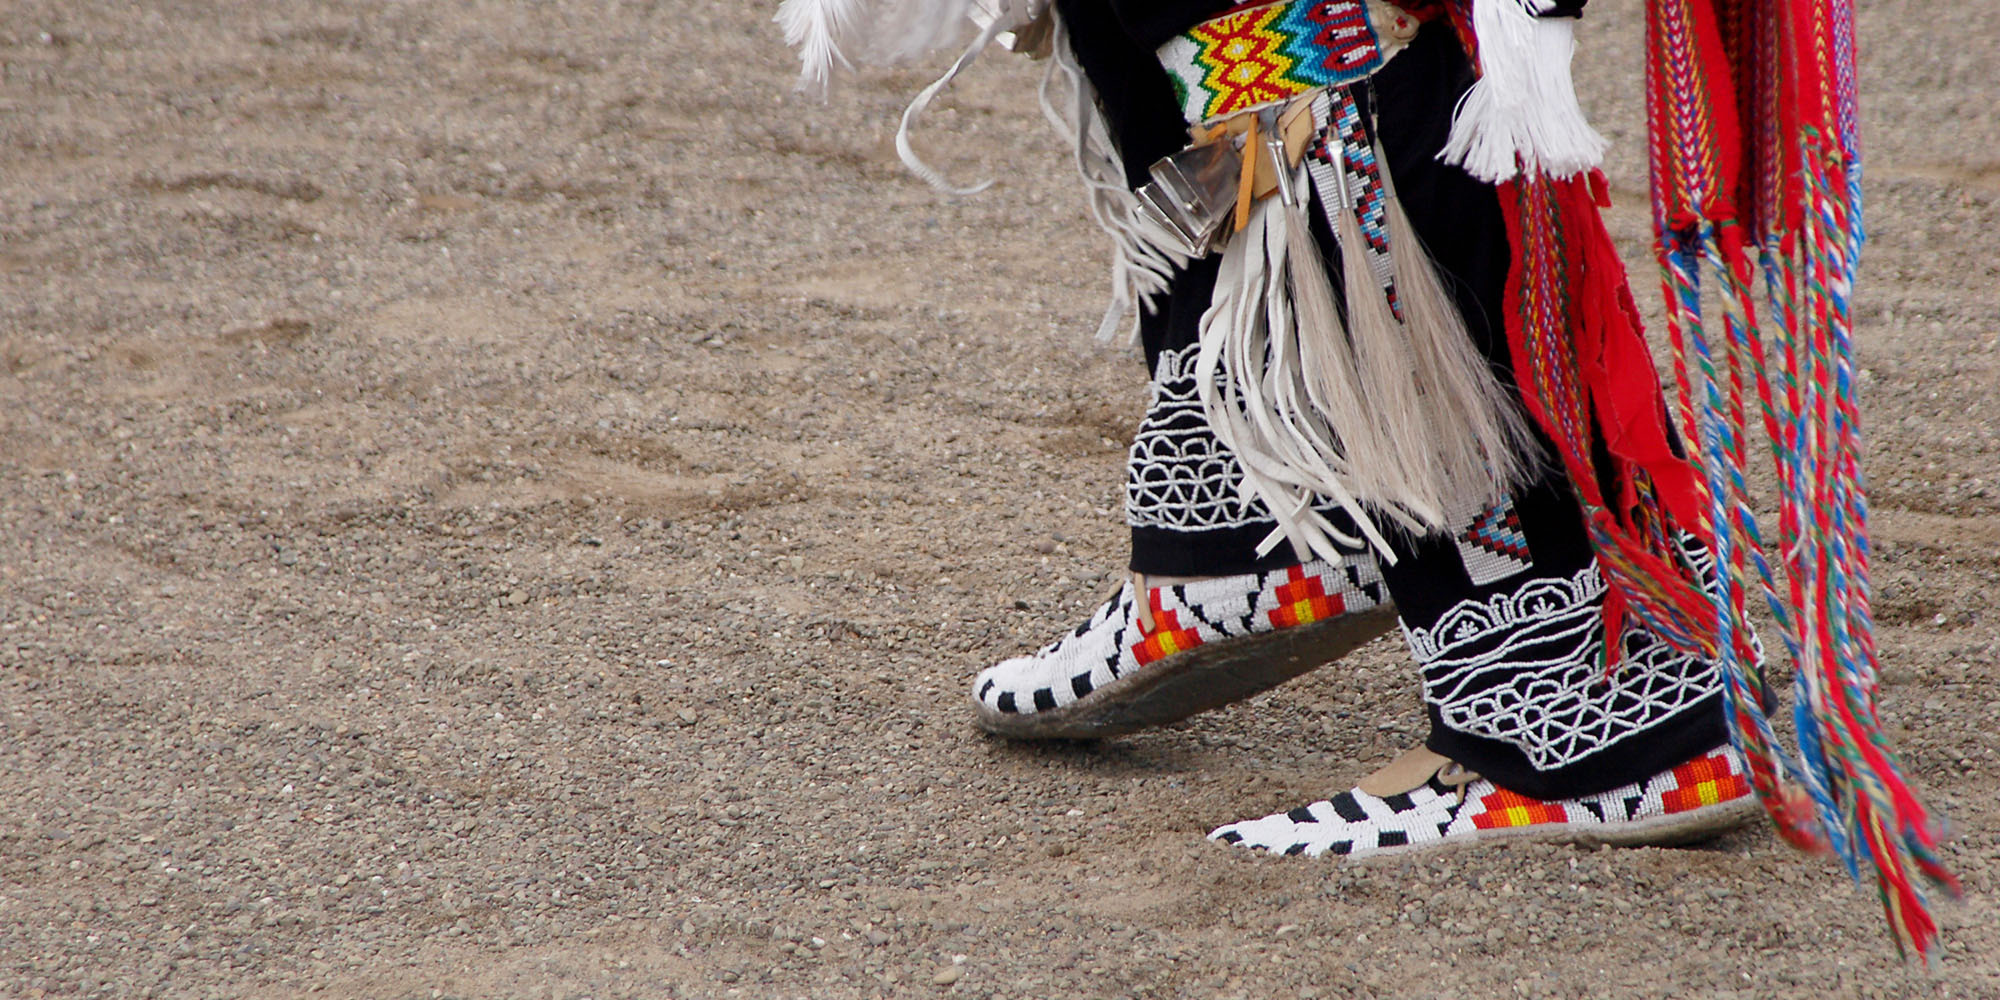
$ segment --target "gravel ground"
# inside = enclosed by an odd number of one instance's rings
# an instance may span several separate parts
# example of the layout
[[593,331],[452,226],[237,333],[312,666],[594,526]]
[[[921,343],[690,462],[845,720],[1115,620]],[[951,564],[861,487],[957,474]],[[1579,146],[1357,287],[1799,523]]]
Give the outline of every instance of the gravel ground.
[[[1004,182],[982,198],[941,199],[896,166],[888,130],[921,73],[866,74],[821,108],[794,97],[766,3],[16,0],[0,25],[0,731],[0,996],[441,997],[2000,997],[1994,781],[2000,566],[2000,297],[1990,235],[2000,223],[2000,30],[1973,5],[1877,0],[1863,10],[1873,240],[1858,300],[1878,525],[1885,708],[1912,775],[1956,825],[1948,855],[1967,892],[1944,909],[1944,962],[1931,974],[1899,964],[1870,895],[1756,828],[1696,850],[1495,847],[1359,864],[1254,857],[1204,842],[1206,829],[1340,789],[1415,739],[1421,718],[1404,652],[1388,641],[1254,702],[1177,727],[1092,746],[1011,746],[973,733],[962,689],[975,670],[1073,624],[1114,582],[1123,558],[1118,471],[1144,388],[1132,354],[1088,342],[1104,297],[1104,258],[1060,151],[1027,100],[1035,70],[996,59],[975,69],[922,133],[939,163]],[[1599,0],[1586,32],[1585,90],[1617,149],[1613,224],[1636,268],[1646,259],[1635,0]]]

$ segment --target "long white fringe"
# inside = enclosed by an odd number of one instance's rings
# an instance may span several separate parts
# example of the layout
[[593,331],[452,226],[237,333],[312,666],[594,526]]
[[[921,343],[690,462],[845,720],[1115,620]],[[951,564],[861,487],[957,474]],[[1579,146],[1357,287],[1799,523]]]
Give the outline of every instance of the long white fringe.
[[1370,415],[1382,434],[1381,451],[1365,456],[1363,484],[1369,499],[1403,510],[1422,525],[1443,528],[1450,486],[1446,471],[1434,460],[1442,439],[1459,431],[1438,422],[1424,387],[1418,383],[1414,356],[1407,341],[1414,334],[1397,320],[1373,267],[1356,217],[1353,192],[1343,191],[1326,205],[1340,249],[1348,326],[1360,379],[1368,398]]
[[[1137,209],[1138,199],[1128,186],[1125,167],[1097,105],[1095,94],[1070,48],[1061,17],[1054,24],[1053,55],[1040,87],[1040,106],[1053,127],[1071,139],[1074,162],[1086,188],[1086,204],[1095,223],[1111,238],[1113,249],[1111,300],[1095,336],[1101,341],[1110,341],[1122,328],[1135,344],[1139,335],[1139,319],[1154,297],[1165,292],[1174,273],[1191,259],[1176,249],[1172,236],[1158,232]],[[1054,92],[1058,78],[1068,87],[1068,113],[1059,108]]]
[[[1338,563],[1358,547],[1372,546],[1391,563],[1397,558],[1360,501],[1346,486],[1354,471],[1337,446],[1337,435],[1307,397],[1290,290],[1290,222],[1266,206],[1253,213],[1247,226],[1233,237],[1222,258],[1213,301],[1202,319],[1195,377],[1205,414],[1219,443],[1235,453],[1243,470],[1242,493],[1265,503],[1279,526],[1259,549],[1266,552],[1283,538],[1297,551]],[[1316,507],[1323,495],[1352,516],[1363,537],[1357,538],[1339,531]]]
[[1196,377],[1206,417],[1219,442],[1239,457],[1244,498],[1263,502],[1279,525],[1262,550],[1288,539],[1296,550],[1336,561],[1362,542],[1337,530],[1320,511],[1328,502],[1350,514],[1366,543],[1394,562],[1377,518],[1414,534],[1459,527],[1454,518],[1471,504],[1490,501],[1521,478],[1535,447],[1523,416],[1480,355],[1391,189],[1387,206],[1393,282],[1404,315],[1398,320],[1363,241],[1354,203],[1342,172],[1300,170],[1299,190],[1311,183],[1340,244],[1346,309],[1341,313],[1305,212],[1289,199],[1261,203],[1225,251],[1212,305],[1202,318]]
[[1496,184],[1510,180],[1524,170],[1565,178],[1600,165],[1607,141],[1589,125],[1576,97],[1570,68],[1574,50],[1573,18],[1539,18],[1535,14],[1547,8],[1546,0],[1473,0],[1473,22],[1478,44],[1481,76],[1460,101],[1441,160],[1460,165],[1479,179]]

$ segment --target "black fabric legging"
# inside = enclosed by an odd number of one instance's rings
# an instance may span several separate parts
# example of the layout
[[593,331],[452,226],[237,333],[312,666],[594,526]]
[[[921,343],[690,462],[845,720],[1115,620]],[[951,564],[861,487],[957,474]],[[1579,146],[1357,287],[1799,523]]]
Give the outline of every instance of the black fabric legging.
[[[1428,746],[1516,791],[1545,798],[1589,794],[1643,779],[1722,742],[1724,735],[1715,665],[1674,655],[1649,635],[1629,630],[1623,638],[1626,667],[1613,676],[1603,669],[1602,588],[1579,509],[1560,467],[1548,460],[1533,481],[1458,534],[1391,538],[1398,559],[1381,569],[1421,668],[1432,725]],[[1265,511],[1236,497],[1229,472],[1235,460],[1207,432],[1187,369],[1216,280],[1217,257],[1186,266],[1141,321],[1141,338],[1154,380],[1152,405],[1135,441],[1128,492],[1133,571],[1156,575],[1219,576],[1284,567],[1300,560],[1287,544],[1259,558],[1255,548],[1275,527]],[[1513,380],[1500,312],[1510,252],[1496,192],[1459,169],[1439,162],[1454,106],[1472,79],[1472,70],[1448,25],[1432,24],[1370,81],[1364,95],[1374,113],[1386,165],[1407,215],[1458,305],[1474,341],[1506,384]],[[1169,83],[1151,49],[1176,32],[1230,5],[1210,1],[1058,0],[1074,52],[1094,87],[1133,186],[1145,182],[1147,165],[1185,145],[1188,137]],[[1321,233],[1328,260],[1338,260],[1338,248]]]

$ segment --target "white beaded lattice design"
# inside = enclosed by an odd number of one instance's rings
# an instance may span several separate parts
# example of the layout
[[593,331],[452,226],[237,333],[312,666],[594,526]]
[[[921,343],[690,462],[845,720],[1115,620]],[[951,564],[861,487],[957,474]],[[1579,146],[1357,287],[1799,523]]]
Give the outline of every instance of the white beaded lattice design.
[[1603,660],[1603,581],[1594,563],[1568,579],[1536,578],[1513,592],[1455,605],[1427,629],[1405,629],[1406,638],[1422,666],[1425,698],[1439,709],[1448,728],[1518,746],[1534,767],[1545,770],[1570,764],[1648,728],[1720,690],[1721,674],[1714,664],[1678,652],[1646,630],[1633,626],[1623,631],[1621,660],[1608,675]]
[[1236,456],[1217,441],[1204,415],[1193,370],[1199,345],[1191,345],[1180,351],[1162,351],[1157,361],[1147,413],[1129,450],[1126,511],[1131,526],[1196,531],[1271,523],[1271,517],[1260,501],[1243,499],[1239,488],[1243,473]]

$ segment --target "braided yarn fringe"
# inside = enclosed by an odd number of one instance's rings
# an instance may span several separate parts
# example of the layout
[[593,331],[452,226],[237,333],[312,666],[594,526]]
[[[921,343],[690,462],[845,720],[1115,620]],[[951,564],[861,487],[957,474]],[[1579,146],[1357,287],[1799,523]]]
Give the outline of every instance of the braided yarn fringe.
[[[1875,702],[1878,668],[1870,606],[1867,521],[1850,305],[1862,239],[1850,0],[1648,0],[1648,82],[1655,212],[1682,416],[1702,452],[1706,514],[1724,584],[1713,604],[1733,739],[1751,761],[1753,784],[1784,835],[1794,843],[1830,849],[1857,880],[1872,875],[1898,948],[1931,958],[1938,930],[1922,887],[1926,879],[1957,890],[1938,857],[1940,827],[1912,791],[1885,739]],[[1797,758],[1786,758],[1756,697],[1764,679],[1737,637],[1748,633],[1748,591],[1761,590],[1792,665]],[[1777,546],[1765,544],[1749,489],[1751,392],[1777,481]],[[1713,334],[1702,296],[1702,273],[1712,275],[1721,328]],[[1767,310],[1760,319],[1756,302],[1760,276]]]
[[[1511,356],[1520,360],[1516,374],[1527,411],[1553,442],[1581,506],[1597,560],[1607,582],[1605,625],[1607,637],[1621,635],[1630,614],[1660,637],[1692,655],[1714,657],[1718,639],[1700,577],[1673,539],[1700,526],[1691,470],[1669,447],[1659,405],[1665,396],[1655,378],[1620,262],[1598,210],[1603,181],[1596,174],[1559,179],[1526,174],[1500,187],[1501,205],[1516,256],[1506,286],[1504,312]],[[1596,463],[1599,450],[1609,456],[1616,495],[1605,495]],[[1607,640],[1607,652],[1615,657],[1620,643]]]

